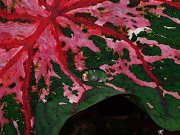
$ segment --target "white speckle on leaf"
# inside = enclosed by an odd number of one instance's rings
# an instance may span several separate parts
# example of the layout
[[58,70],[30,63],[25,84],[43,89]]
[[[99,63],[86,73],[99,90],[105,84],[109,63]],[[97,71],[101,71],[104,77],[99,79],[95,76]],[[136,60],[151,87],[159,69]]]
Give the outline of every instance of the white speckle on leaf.
[[46,7],[44,6],[40,6],[44,9],[46,9]]
[[55,95],[57,94],[55,92],[51,92]]
[[149,103],[146,103],[150,109],[153,109],[155,107]]
[[17,132],[17,135],[20,135],[20,130],[19,132],[17,121],[12,120],[14,126]]
[[176,27],[172,27],[164,26],[164,28],[169,29],[176,29]]
[[139,27],[141,28],[137,28],[137,29],[133,31],[134,30],[130,30],[128,34],[129,35],[129,39],[132,39],[133,34],[135,34],[137,36],[140,32],[148,30],[152,30],[150,28],[146,27]]
[[59,102],[58,105],[67,105],[67,103],[63,102]]
[[75,34],[71,34],[71,37],[75,36],[73,35]]
[[31,125],[33,128],[34,122],[34,117],[32,117],[31,120]]
[[42,99],[42,102],[45,103],[48,101],[46,99]]

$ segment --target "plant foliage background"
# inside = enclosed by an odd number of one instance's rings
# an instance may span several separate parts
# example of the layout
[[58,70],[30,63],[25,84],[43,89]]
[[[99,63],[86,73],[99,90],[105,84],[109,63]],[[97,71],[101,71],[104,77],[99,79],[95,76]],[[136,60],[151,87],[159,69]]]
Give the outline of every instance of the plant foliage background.
[[21,134],[30,135],[31,133],[39,135],[58,134],[60,129],[68,118],[74,114],[91,106],[111,96],[119,94],[132,94],[140,98],[140,102],[154,121],[161,127],[170,131],[176,131],[180,130],[180,97],[179,93],[180,79],[180,72],[179,59],[180,53],[179,49],[180,25],[180,14],[179,10],[180,4],[178,1],[148,0],[90,0],[30,0],[0,0],[0,123],[1,127],[0,134],[11,135]]

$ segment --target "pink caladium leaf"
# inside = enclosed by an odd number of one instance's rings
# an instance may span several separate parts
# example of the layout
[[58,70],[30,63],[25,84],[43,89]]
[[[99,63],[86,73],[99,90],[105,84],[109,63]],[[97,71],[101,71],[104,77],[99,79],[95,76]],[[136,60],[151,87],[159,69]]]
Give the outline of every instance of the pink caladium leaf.
[[51,134],[56,135],[67,119],[76,112],[86,108],[110,96],[118,94],[132,94],[141,98],[144,107],[155,122],[162,127],[171,131],[175,131],[180,130],[180,96],[179,91],[180,73],[180,49],[179,41],[180,27],[180,13],[179,11],[180,3],[172,0],[85,0],[14,0],[0,0],[0,130],[0,134],[22,134],[26,135],[35,134]]

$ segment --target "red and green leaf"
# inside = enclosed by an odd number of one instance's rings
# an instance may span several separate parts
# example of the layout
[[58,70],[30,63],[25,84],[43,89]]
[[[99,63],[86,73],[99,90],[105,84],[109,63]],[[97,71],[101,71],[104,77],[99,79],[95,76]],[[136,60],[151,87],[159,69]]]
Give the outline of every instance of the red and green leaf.
[[[175,131],[180,130],[179,126],[180,122],[180,96],[179,92],[180,82],[180,73],[179,59],[180,54],[179,45],[180,21],[179,2],[156,0],[143,1],[137,0],[94,0],[90,1],[86,0],[38,0],[33,0],[29,1],[25,0],[0,0],[0,116],[1,134],[23,134],[28,135],[32,132],[38,134],[51,134],[56,135],[67,119],[74,114],[108,97],[119,94],[132,94],[140,97],[147,112],[156,123],[162,127],[171,131]],[[7,130],[10,128],[14,130]]]

